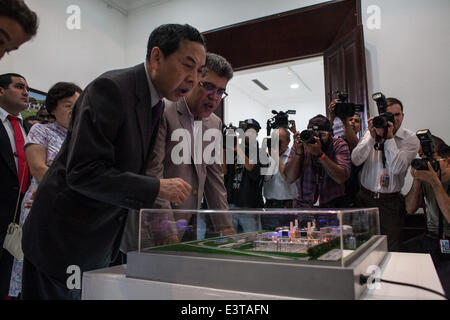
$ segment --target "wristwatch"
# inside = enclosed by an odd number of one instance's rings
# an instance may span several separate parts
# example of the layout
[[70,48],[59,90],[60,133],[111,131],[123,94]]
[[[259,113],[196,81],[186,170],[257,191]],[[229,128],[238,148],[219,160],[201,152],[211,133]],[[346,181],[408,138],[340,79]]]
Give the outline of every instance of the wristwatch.
[[318,154],[318,159],[319,161],[323,161],[325,159],[326,155],[323,151],[319,156]]

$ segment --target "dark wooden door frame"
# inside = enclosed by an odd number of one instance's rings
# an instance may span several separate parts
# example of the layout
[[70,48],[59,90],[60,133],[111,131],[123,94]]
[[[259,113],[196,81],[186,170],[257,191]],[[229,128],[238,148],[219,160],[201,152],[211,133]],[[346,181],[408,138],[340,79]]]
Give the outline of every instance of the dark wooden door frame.
[[[361,0],[336,0],[256,19],[209,31],[203,33],[207,42],[208,50],[221,55],[228,59],[236,71],[271,65],[314,57],[321,56],[336,43],[359,27],[362,31]],[[364,94],[367,105],[367,84],[366,67],[358,71],[362,73],[364,80]],[[362,44],[358,49],[365,62],[364,41],[362,33]],[[223,108],[216,113],[223,118]],[[325,101],[329,101],[328,93]]]

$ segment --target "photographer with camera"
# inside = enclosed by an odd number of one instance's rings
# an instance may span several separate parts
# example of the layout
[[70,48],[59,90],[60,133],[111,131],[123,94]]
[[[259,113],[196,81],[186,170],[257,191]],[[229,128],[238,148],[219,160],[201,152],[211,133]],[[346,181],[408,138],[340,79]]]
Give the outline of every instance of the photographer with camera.
[[385,99],[382,94],[376,94],[372,97],[377,103],[380,116],[375,118],[370,118],[368,122],[368,130],[352,153],[352,161],[355,166],[363,165],[360,178],[361,190],[357,196],[357,205],[364,208],[379,207],[381,234],[388,236],[388,245],[389,251],[400,251],[402,247],[402,232],[406,213],[404,197],[401,193],[404,183],[406,174],[411,162],[415,157],[419,149],[419,142],[414,133],[401,127],[404,118],[403,105],[398,99],[392,98]]
[[[330,122],[333,128],[334,120],[338,117],[343,122],[344,134],[340,137],[347,142],[351,154],[360,141],[358,135],[361,131],[361,118],[359,114],[354,111],[357,111],[354,104],[343,104],[342,98],[333,100],[329,107]],[[342,204],[344,208],[351,208],[356,206],[356,196],[360,189],[359,174],[361,170],[362,166],[355,166],[352,162],[350,178],[347,181],[345,187],[346,188],[345,195],[345,199],[343,199]],[[347,98],[347,95],[343,96]]]
[[292,208],[292,203],[297,194],[297,188],[295,183],[288,184],[285,174],[285,164],[287,163],[291,149],[288,147],[291,141],[289,129],[282,127],[274,130],[272,135],[278,135],[279,142],[278,146],[270,145],[269,152],[271,159],[275,163],[276,171],[273,175],[265,178],[263,188],[263,193],[266,200],[265,208]]
[[356,147],[359,142],[358,134],[361,132],[361,118],[359,114],[355,113],[351,116],[343,116],[342,118],[335,113],[336,104],[337,105],[340,103],[338,99],[334,99],[336,100],[332,101],[328,108],[330,116],[330,122],[333,128],[335,118],[340,118],[343,124],[344,133],[342,137],[348,144],[351,151]]
[[[237,140],[237,136],[234,145],[234,150],[226,150],[226,152],[234,151],[234,162],[230,164],[228,161],[224,167],[224,177],[227,194],[228,203],[230,209],[241,208],[246,208],[250,209],[257,208],[263,208],[262,188],[263,178],[261,174],[261,165],[259,157],[259,149],[257,141],[257,137],[261,127],[259,123],[253,119],[248,119],[239,123],[239,127],[245,133],[244,150]],[[260,222],[254,215],[235,214],[233,217],[233,226],[237,232],[239,226],[243,232],[247,232],[259,230]],[[255,143],[256,145],[256,160],[251,151]]]
[[[289,147],[291,140],[291,133],[296,134],[295,120],[289,120],[289,115],[296,115],[296,110],[290,110],[286,112],[273,110],[272,112],[275,116],[267,121],[267,135],[272,137],[268,139],[267,145],[270,157],[269,161],[273,162],[275,170],[272,175],[265,177],[264,182],[263,191],[266,202],[265,205],[266,208],[292,208],[292,203],[297,194],[297,189],[295,183],[290,184],[286,182],[287,179],[284,172],[287,161],[291,150]],[[277,139],[278,143],[274,144]],[[273,128],[272,135],[270,134]]]
[[325,208],[340,207],[340,201],[345,193],[345,183],[350,175],[351,167],[350,152],[347,144],[343,139],[332,137],[332,129],[329,121],[324,115],[319,115],[309,120],[308,129],[301,133],[297,132],[294,136],[294,146],[291,151],[288,162],[285,167],[285,173],[288,184],[297,181],[298,196],[294,201],[294,207],[299,208],[307,208],[318,207]]
[[417,133],[421,143],[421,147],[419,153],[422,159],[415,159],[412,164],[411,173],[414,178],[412,188],[406,196],[406,209],[408,214],[413,214],[422,206],[426,214],[426,230],[424,234],[410,240],[405,243],[405,251],[417,253],[425,253],[430,254],[446,294],[450,295],[450,253],[449,248],[450,228],[450,147],[441,139],[431,135],[428,129]]

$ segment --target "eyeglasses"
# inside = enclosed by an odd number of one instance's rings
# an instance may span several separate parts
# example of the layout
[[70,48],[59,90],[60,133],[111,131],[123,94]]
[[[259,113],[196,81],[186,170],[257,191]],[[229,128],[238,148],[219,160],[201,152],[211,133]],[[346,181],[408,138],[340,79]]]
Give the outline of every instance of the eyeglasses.
[[206,90],[208,94],[215,94],[221,99],[225,99],[228,95],[228,93],[223,89],[217,88],[216,85],[213,84],[209,82],[204,82],[200,81],[199,84],[200,86]]

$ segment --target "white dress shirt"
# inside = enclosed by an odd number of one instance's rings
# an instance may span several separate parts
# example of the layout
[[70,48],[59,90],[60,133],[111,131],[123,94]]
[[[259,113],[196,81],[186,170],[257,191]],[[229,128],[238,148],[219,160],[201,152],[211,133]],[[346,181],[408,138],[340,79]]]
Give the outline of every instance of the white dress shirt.
[[[412,161],[417,155],[420,144],[419,140],[414,133],[406,129],[400,128],[395,135],[393,139],[387,140],[384,145],[386,161],[386,168],[383,167],[383,159],[382,161],[383,152],[374,149],[375,141],[372,137],[368,129],[366,133],[352,153],[352,161],[354,165],[359,166],[364,163],[360,178],[362,186],[368,190],[377,193],[395,193],[401,191],[405,181],[405,177]],[[381,177],[385,175],[389,176],[389,186],[383,187],[381,183]]]
[[[267,176],[264,183],[263,190],[264,198],[272,200],[291,200],[297,198],[298,192],[296,182],[292,184],[288,184],[283,178],[279,170],[278,166],[273,166],[276,171],[273,176]],[[283,164],[287,163],[291,149],[289,147],[284,154],[280,155],[280,160]],[[271,157],[270,162],[274,161]]]
[[[17,151],[14,134],[14,130],[12,125],[10,121],[7,117],[8,117],[9,113],[1,107],[0,108],[0,119],[2,123],[5,128],[9,138],[13,154],[17,152]],[[23,127],[23,120],[21,115],[19,114],[17,117],[21,126],[22,131],[24,139],[24,142],[27,136],[25,131]],[[15,162],[17,170],[18,170],[18,157],[14,157]]]
[[153,84],[150,78],[146,62],[144,62],[144,66],[147,79],[149,87],[151,98],[151,106],[152,108],[156,106],[162,98],[160,97]]

